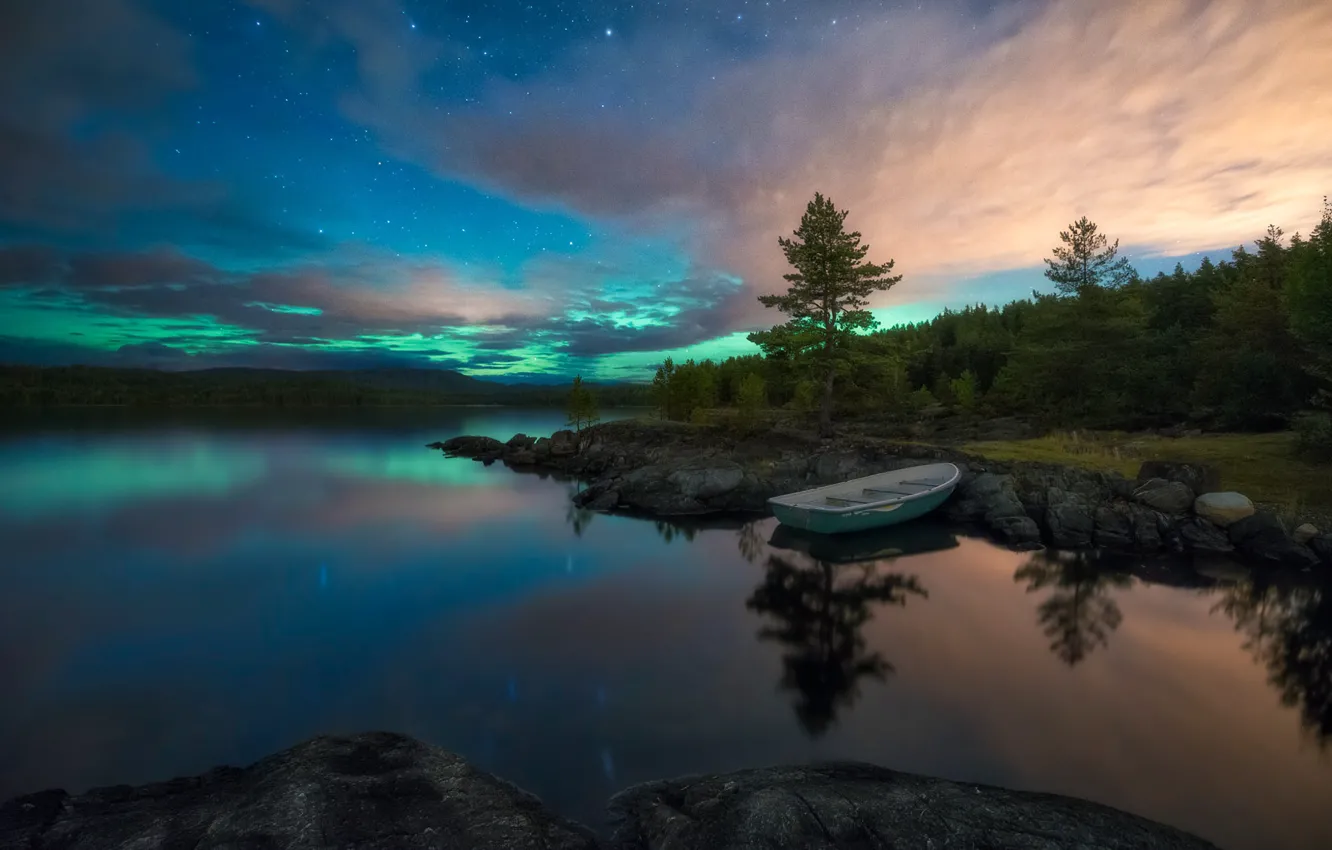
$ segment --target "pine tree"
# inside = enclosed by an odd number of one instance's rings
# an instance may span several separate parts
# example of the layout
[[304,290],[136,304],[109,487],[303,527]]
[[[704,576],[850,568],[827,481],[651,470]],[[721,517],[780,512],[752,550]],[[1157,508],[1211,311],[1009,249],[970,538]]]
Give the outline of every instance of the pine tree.
[[673,418],[674,408],[672,401],[672,394],[675,371],[675,366],[672,358],[667,357],[662,365],[657,368],[652,384],[652,398],[660,418],[666,420]]
[[751,372],[746,374],[739,384],[736,396],[736,404],[739,422],[743,428],[752,428],[757,419],[759,411],[766,407],[766,387],[764,381],[758,374]]
[[1060,232],[1061,245],[1053,249],[1055,259],[1047,258],[1045,276],[1055,283],[1058,291],[1066,295],[1077,295],[1097,287],[1115,287],[1124,285],[1136,277],[1136,273],[1125,258],[1117,258],[1119,240],[1109,246],[1106,236],[1098,231],[1097,225],[1084,217],[1069,225],[1069,230]]
[[801,351],[817,352],[817,368],[823,389],[820,410],[820,431],[826,435],[831,431],[833,392],[839,362],[846,359],[848,339],[857,332],[869,330],[877,325],[868,309],[868,298],[876,291],[885,291],[902,279],[900,275],[890,275],[894,261],[878,265],[864,261],[870,246],[861,244],[861,233],[844,229],[848,210],[838,211],[831,200],[816,192],[791,240],[779,237],[778,242],[794,272],[783,276],[791,285],[785,294],[759,296],[759,301],[790,316],[789,322],[770,331],[751,334],[750,339],[760,345],[778,340]]
[[592,392],[582,381],[580,376],[576,376],[571,387],[566,404],[567,424],[580,431],[584,428],[599,421],[598,405],[595,397]]

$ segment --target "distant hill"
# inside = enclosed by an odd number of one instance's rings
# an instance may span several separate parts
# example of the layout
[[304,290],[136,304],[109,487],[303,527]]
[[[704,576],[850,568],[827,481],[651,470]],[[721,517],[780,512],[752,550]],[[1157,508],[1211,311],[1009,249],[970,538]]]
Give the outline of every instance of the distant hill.
[[[25,366],[0,366],[0,407],[22,407],[112,405],[154,407],[197,407],[220,406],[292,407],[314,406],[329,407],[488,404],[549,406],[563,404],[568,391],[564,385],[512,385],[479,379],[449,370],[417,369],[389,369],[301,371],[248,368],[216,368],[182,372],[82,366],[41,367]],[[602,407],[648,405],[649,386],[641,384],[592,385]]]

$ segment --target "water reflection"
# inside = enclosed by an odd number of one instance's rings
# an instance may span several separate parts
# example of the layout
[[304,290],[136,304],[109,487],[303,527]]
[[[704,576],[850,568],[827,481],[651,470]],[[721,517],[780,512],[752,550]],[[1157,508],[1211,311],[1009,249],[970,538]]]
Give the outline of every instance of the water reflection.
[[1050,590],[1050,595],[1037,607],[1038,618],[1054,654],[1071,667],[1077,665],[1099,646],[1106,647],[1110,635],[1122,622],[1122,613],[1110,591],[1130,587],[1132,576],[1103,562],[1094,552],[1054,552],[1046,550],[1033,554],[1014,574],[1015,582],[1027,582],[1027,593]]
[[575,485],[568,488],[568,500],[566,508],[566,520],[576,537],[581,538],[596,515],[596,512],[580,506],[574,503],[573,498],[578,492],[579,486]]
[[1227,588],[1217,606],[1233,620],[1236,629],[1246,636],[1245,646],[1267,669],[1269,683],[1277,690],[1284,705],[1298,709],[1303,727],[1310,732],[1325,750],[1332,741],[1332,582],[1256,572],[1247,579]]
[[[427,422],[400,410],[376,427],[292,427],[14,434],[0,441],[0,480],[16,487],[0,500],[0,661],[8,698],[0,701],[0,797],[60,785],[73,789],[199,773],[218,763],[244,764],[315,734],[389,727],[446,747],[542,796],[562,813],[596,824],[609,794],[637,781],[765,764],[854,759],[974,781],[1075,794],[1187,828],[1235,850],[1332,848],[1332,762],[1298,732],[1301,723],[1326,746],[1332,721],[1332,577],[1257,575],[1221,559],[1072,559],[1010,552],[923,522],[869,534],[813,538],[763,519],[691,518],[658,523],[573,509],[566,481],[443,457],[418,447],[452,433],[547,433],[564,422],[511,421],[503,411],[461,411]],[[1062,657],[1091,659],[1073,669],[1051,659],[1049,645]]]
[[956,534],[946,526],[928,521],[922,521],[907,525],[848,534],[830,535],[809,533],[783,525],[776,526],[768,543],[770,547],[802,553],[817,559],[837,563],[851,563],[877,560],[942,551],[959,546]]
[[[781,688],[795,692],[795,712],[803,729],[812,737],[822,736],[836,722],[838,711],[853,704],[859,696],[861,680],[884,680],[894,669],[878,650],[868,649],[862,628],[872,617],[872,604],[904,606],[910,596],[928,597],[916,576],[882,571],[879,560],[839,563],[794,551],[785,553],[770,552],[764,567],[764,578],[746,602],[746,607],[770,620],[758,633],[760,639],[783,644]],[[789,549],[845,546],[852,552],[866,541],[859,535],[841,541],[793,534],[788,529],[779,539]],[[739,539],[742,552],[754,542],[743,533]]]

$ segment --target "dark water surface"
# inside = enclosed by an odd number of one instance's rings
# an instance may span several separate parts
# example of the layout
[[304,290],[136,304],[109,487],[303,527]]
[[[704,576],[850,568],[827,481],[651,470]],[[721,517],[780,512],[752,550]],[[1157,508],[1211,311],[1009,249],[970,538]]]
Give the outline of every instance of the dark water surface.
[[1084,796],[1195,831],[1229,848],[1332,848],[1332,589],[1297,577],[1255,581],[1226,563],[1201,567],[1013,553],[930,524],[829,548],[776,530],[773,521],[699,529],[571,511],[566,483],[439,456],[421,445],[457,433],[549,433],[561,424],[559,413],[460,409],[324,417],[195,415],[169,423],[106,415],[8,425],[0,441],[0,798],[45,788],[145,782],[253,760],[318,733],[394,729],[443,746],[536,793],[562,812],[597,825],[607,796],[628,784],[687,773],[810,760],[858,759],[951,778]]

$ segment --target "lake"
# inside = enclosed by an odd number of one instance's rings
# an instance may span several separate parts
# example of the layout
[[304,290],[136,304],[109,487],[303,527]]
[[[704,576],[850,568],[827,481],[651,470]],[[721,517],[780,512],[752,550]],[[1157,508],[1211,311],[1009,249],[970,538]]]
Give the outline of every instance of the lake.
[[600,826],[605,800],[618,789],[646,780],[785,762],[855,759],[942,777],[1083,796],[1188,829],[1231,849],[1332,847],[1332,586],[1296,576],[1255,579],[1225,561],[1194,564],[1011,552],[941,525],[922,524],[837,545],[789,534],[769,520],[682,525],[583,513],[568,504],[572,483],[441,456],[422,445],[457,434],[548,434],[563,424],[558,412],[462,408],[353,414],[75,413],[7,421],[0,434],[0,645],[0,798],[60,785],[70,791],[198,773],[220,763],[245,764],[316,734],[388,729],[436,743],[537,794],[566,815]]

